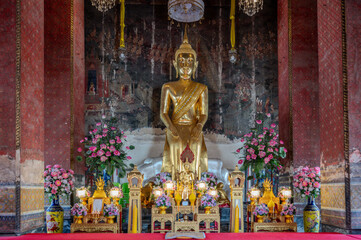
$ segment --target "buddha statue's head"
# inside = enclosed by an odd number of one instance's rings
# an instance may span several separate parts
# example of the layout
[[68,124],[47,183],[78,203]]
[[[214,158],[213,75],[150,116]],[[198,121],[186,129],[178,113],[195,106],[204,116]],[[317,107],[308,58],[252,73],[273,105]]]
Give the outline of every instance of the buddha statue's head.
[[195,77],[195,72],[198,65],[197,59],[197,55],[195,51],[188,42],[187,31],[187,29],[185,29],[184,39],[183,42],[175,54],[175,60],[173,60],[173,64],[176,70],[176,76],[180,75],[181,78],[187,80],[191,78],[192,75],[194,79]]

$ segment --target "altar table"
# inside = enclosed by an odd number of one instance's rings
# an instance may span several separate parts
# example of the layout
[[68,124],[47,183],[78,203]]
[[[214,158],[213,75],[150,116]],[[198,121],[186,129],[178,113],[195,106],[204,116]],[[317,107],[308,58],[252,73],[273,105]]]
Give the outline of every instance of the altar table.
[[[334,233],[206,233],[206,240],[220,240],[233,239],[240,240],[290,240],[288,239],[297,240],[361,240],[361,235],[349,235]],[[117,240],[115,239],[124,240],[165,240],[165,234],[157,233],[126,234],[98,233],[79,233],[51,234],[47,234],[28,234],[16,237],[4,237],[0,239],[3,240],[50,240],[106,240]]]

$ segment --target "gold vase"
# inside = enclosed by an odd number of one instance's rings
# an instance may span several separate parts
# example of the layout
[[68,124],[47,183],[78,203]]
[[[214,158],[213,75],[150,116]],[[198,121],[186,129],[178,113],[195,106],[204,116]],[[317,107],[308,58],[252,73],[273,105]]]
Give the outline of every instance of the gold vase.
[[82,222],[83,216],[74,216],[74,223],[78,224],[82,224]]
[[286,223],[292,223],[293,222],[292,217],[292,215],[285,215],[285,217],[286,221],[285,219]]
[[263,220],[264,216],[257,215],[257,222],[259,223],[263,223]]
[[205,207],[205,212],[206,214],[210,214],[210,211],[211,207]]
[[108,216],[107,219],[107,223],[112,224],[114,223],[115,216]]
[[167,207],[165,206],[160,206],[159,208],[160,210],[160,214],[166,214],[166,211]]

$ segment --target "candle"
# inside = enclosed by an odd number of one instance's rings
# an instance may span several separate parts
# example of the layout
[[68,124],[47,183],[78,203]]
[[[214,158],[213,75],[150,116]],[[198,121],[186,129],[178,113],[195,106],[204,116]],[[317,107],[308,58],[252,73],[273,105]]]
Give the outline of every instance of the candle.
[[132,227],[132,233],[137,233],[137,217],[138,213],[136,205],[135,204],[133,208],[133,212]]
[[234,231],[235,233],[239,233],[239,209],[238,204],[235,209],[235,216]]

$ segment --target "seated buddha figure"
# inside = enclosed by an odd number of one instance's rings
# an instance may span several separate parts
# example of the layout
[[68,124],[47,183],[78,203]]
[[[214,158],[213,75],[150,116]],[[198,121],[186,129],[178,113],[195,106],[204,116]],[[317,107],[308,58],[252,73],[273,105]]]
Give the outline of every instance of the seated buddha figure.
[[189,169],[199,179],[202,172],[208,171],[208,161],[207,152],[202,131],[203,127],[207,120],[208,116],[208,87],[202,84],[192,81],[192,76],[195,77],[195,72],[198,65],[196,53],[188,42],[186,31],[183,42],[176,52],[173,64],[176,69],[177,81],[165,83],[162,87],[161,96],[160,117],[166,128],[166,137],[163,156],[162,172],[171,172],[173,179],[184,170],[184,166],[179,159],[182,152],[188,144],[195,156],[195,160],[190,164]]
[[263,196],[259,199],[259,203],[261,204],[263,203],[267,205],[270,209],[269,209],[272,214],[274,210],[277,214],[277,210],[280,203],[280,199],[274,195],[272,187],[272,183],[267,179],[266,179],[263,184],[264,190]]

